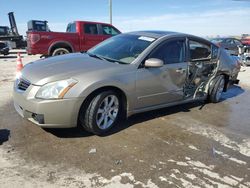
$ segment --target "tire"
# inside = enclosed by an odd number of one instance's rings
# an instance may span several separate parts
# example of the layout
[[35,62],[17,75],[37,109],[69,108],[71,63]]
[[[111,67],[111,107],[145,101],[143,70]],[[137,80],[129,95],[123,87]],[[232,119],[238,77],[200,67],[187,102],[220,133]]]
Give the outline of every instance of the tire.
[[70,53],[68,49],[64,48],[57,48],[53,51],[52,56],[62,55]]
[[221,97],[222,94],[225,86],[225,79],[223,75],[221,75],[215,78],[216,79],[210,94],[209,97],[209,101],[213,103],[218,103],[220,101]]
[[121,101],[118,95],[113,91],[105,91],[101,93],[92,98],[85,108],[83,106],[80,111],[79,116],[79,122],[80,124],[86,131],[91,132],[97,135],[101,135],[105,133],[110,130],[110,129],[116,125],[120,118],[121,112]]

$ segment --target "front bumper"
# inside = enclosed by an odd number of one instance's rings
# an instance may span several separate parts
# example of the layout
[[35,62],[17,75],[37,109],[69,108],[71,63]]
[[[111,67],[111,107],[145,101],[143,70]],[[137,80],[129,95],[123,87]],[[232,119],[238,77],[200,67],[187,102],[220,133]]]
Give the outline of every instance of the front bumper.
[[65,128],[76,127],[77,125],[78,114],[83,100],[82,98],[65,99],[53,100],[45,100],[37,99],[34,97],[40,86],[29,85],[26,91],[20,91],[14,85],[13,95],[14,105],[16,110],[23,118],[27,119],[41,127],[48,128]]

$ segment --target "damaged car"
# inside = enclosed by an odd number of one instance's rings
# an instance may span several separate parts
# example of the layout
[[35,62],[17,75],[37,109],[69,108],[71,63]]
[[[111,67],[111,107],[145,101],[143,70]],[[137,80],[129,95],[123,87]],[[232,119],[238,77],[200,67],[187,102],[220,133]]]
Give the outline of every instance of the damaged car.
[[23,117],[42,127],[49,128],[64,128],[80,126],[87,131],[100,135],[105,133],[115,126],[119,126],[121,118],[128,117],[134,114],[198,100],[208,100],[215,103],[220,101],[222,92],[226,92],[229,84],[238,82],[237,77],[240,67],[223,49],[202,38],[182,33],[159,31],[142,31],[121,34],[104,41],[86,52],[65,55],[43,59],[27,64],[22,71],[21,75],[15,81],[13,94],[15,110]]

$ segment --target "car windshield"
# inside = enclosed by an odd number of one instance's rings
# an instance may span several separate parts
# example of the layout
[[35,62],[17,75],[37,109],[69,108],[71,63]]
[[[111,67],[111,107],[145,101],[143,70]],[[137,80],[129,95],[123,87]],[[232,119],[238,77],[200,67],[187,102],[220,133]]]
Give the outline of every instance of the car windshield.
[[109,61],[114,62],[126,64],[130,64],[131,63],[155,40],[155,38],[143,36],[128,34],[121,34],[106,40],[98,45],[89,50],[88,51],[87,53],[92,56],[95,57]]

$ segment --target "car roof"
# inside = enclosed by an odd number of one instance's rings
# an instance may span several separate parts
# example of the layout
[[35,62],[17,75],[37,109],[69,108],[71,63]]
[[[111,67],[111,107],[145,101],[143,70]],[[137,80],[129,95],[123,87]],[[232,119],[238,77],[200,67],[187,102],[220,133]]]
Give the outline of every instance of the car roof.
[[128,32],[127,34],[137,35],[148,36],[146,37],[160,38],[166,36],[181,34],[183,33],[181,33],[170,31],[159,31],[153,30],[155,31],[151,30],[153,31],[138,31]]
[[203,38],[189,34],[181,33],[180,32],[168,31],[153,30],[147,31],[147,30],[145,31],[135,31],[126,33],[124,34],[129,34],[134,35],[150,37],[158,39],[158,38],[165,37],[172,37],[172,36],[176,37],[180,36],[178,37],[188,37],[195,38],[195,39],[210,43],[211,42]]

